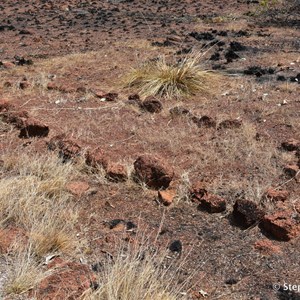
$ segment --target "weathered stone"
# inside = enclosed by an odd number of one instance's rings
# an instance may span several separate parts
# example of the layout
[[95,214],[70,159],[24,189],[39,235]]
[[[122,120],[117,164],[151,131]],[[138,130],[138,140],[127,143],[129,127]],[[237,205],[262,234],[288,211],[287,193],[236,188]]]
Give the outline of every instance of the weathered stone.
[[235,203],[233,207],[233,211],[232,215],[234,220],[237,225],[243,228],[247,228],[253,225],[254,225],[260,221],[264,215],[264,211],[258,207],[258,206],[255,202],[243,199],[238,199]]
[[286,241],[298,237],[300,234],[300,215],[296,211],[290,210],[283,210],[270,215],[266,215],[263,219],[261,223],[261,227],[266,233],[279,240]]
[[134,163],[135,175],[137,179],[145,183],[151,188],[156,189],[162,189],[162,188],[166,189],[169,185],[173,178],[174,172],[172,168],[165,163],[164,163],[158,158],[154,156],[147,155],[143,155],[138,158]]

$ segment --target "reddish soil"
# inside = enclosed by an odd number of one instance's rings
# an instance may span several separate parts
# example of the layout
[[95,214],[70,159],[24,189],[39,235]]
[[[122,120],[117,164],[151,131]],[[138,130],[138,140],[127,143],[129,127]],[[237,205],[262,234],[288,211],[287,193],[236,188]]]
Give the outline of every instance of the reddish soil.
[[[48,153],[50,139],[64,133],[63,144],[56,144],[54,151],[60,152],[66,160],[94,154],[90,161],[100,163],[112,180],[101,182],[92,174],[86,174],[68,185],[80,207],[80,222],[77,227],[79,236],[87,240],[90,250],[85,259],[90,267],[103,258],[107,252],[114,254],[116,241],[125,234],[133,238],[136,231],[160,232],[157,244],[164,246],[179,240],[181,246],[173,251],[187,257],[178,281],[184,280],[196,270],[191,282],[193,299],[202,299],[200,289],[208,294],[207,299],[300,299],[300,292],[283,290],[283,283],[300,285],[300,172],[300,108],[299,93],[300,69],[299,0],[289,6],[253,15],[249,13],[257,10],[257,1],[236,0],[232,1],[173,1],[118,0],[104,1],[20,1],[7,0],[0,4],[0,99],[6,100],[15,107],[0,102],[0,111],[3,122],[0,131],[0,152],[21,151]],[[182,99],[158,99],[162,105],[157,111],[143,109],[137,101],[127,99],[137,91],[122,88],[120,84],[122,78],[133,66],[163,54],[172,59],[178,59],[192,48],[204,49],[204,67],[218,71],[223,75],[210,94],[190,96]],[[137,158],[144,154],[159,158],[162,164],[151,168],[151,172],[165,171],[165,164],[174,172],[164,187],[153,184],[154,190],[146,189],[138,184],[141,179],[126,181],[125,167],[133,168]],[[192,185],[203,184],[204,194],[193,200],[175,202],[173,193],[184,189],[183,178],[187,172]],[[233,215],[234,205],[239,200],[254,202],[239,211],[247,221],[246,229]],[[170,194],[163,195],[167,201],[159,199],[156,188],[166,188],[171,177]],[[171,113],[170,109],[180,106],[189,111]],[[48,295],[39,295],[39,299],[53,299]],[[273,284],[282,284],[279,290],[273,290]],[[294,169],[286,171],[285,165],[292,165]],[[293,138],[292,145],[283,145]],[[278,195],[275,190],[287,191]],[[146,169],[147,176],[155,176]],[[48,290],[43,286],[38,293]]]

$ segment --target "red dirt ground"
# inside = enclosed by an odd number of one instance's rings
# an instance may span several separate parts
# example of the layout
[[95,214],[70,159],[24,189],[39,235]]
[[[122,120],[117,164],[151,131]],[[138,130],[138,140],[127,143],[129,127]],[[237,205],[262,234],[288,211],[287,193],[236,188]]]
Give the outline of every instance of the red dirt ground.
[[[300,140],[300,109],[299,92],[300,68],[299,1],[294,1],[293,8],[286,7],[264,12],[257,11],[257,1],[195,1],[135,1],[118,0],[106,1],[17,1],[7,0],[0,4],[0,99],[5,99],[49,128],[49,136],[38,138],[19,138],[19,128],[1,127],[0,150],[4,153],[10,150],[47,153],[47,143],[55,136],[63,134],[77,143],[85,151],[99,146],[110,163],[117,163],[132,168],[134,161],[142,154],[154,155],[172,167],[175,175],[171,185],[178,192],[184,190],[183,175],[188,173],[191,184],[202,182],[209,193],[218,195],[227,201],[226,211],[211,214],[200,208],[198,201],[181,201],[166,207],[157,201],[157,191],[145,189],[133,182],[99,182],[95,176],[83,174],[79,181],[87,182],[94,193],[74,189],[80,209],[79,235],[87,240],[90,251],[85,258],[89,265],[95,264],[107,251],[112,254],[117,238],[124,234],[122,225],[111,229],[109,223],[117,219],[135,223],[141,230],[158,231],[163,218],[163,226],[157,241],[161,246],[178,239],[183,244],[182,256],[188,255],[178,281],[184,280],[196,269],[196,273],[191,282],[194,298],[202,299],[200,289],[208,294],[207,299],[300,299],[300,292],[283,290],[284,283],[300,285],[300,192],[299,161],[300,143],[291,149],[282,148],[282,143],[291,139]],[[164,107],[161,112],[152,114],[127,101],[129,96],[137,91],[124,89],[120,83],[125,74],[140,63],[164,54],[171,59],[183,57],[182,53],[192,48],[205,52],[203,66],[223,74],[209,94],[191,96],[180,99],[159,99]],[[275,230],[270,232],[260,218],[245,230],[232,219],[233,204],[240,198],[255,202],[268,215],[292,210],[292,214],[280,219],[291,233],[290,241],[281,241],[282,233]],[[189,115],[175,116],[170,113],[170,109],[181,105],[197,117],[210,116],[216,123],[216,127],[198,126]],[[271,187],[288,191],[287,199],[276,205],[264,193]],[[240,120],[242,125],[236,129],[232,124],[221,128],[223,120]],[[119,94],[116,100],[104,102],[101,96],[113,92]],[[295,165],[297,176],[284,171],[287,164]],[[273,290],[273,284],[283,285],[279,290]],[[244,213],[248,216],[253,212],[252,208]],[[125,234],[134,235],[131,229]]]

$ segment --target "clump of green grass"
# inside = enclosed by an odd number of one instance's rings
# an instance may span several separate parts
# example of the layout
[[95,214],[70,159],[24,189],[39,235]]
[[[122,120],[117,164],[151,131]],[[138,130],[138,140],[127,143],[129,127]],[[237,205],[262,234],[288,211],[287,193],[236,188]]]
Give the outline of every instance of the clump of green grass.
[[166,57],[162,56],[157,59],[144,63],[131,71],[125,79],[125,86],[131,88],[135,88],[141,96],[163,96],[169,98],[175,97],[176,98],[187,95],[193,95],[199,93],[207,93],[212,85],[212,83],[217,77],[216,73],[210,70],[205,70],[202,68],[200,63],[204,54],[195,51],[175,63],[167,62]]

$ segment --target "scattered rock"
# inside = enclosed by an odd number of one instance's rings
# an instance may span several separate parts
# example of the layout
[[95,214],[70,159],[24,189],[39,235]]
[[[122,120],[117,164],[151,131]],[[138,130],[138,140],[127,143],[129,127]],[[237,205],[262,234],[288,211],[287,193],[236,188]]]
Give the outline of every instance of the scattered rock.
[[238,199],[235,203],[233,207],[233,209],[232,216],[235,223],[242,228],[246,229],[253,225],[257,223],[262,219],[264,215],[264,211],[263,211],[259,208],[257,204],[252,201],[247,200],[243,199]]
[[87,265],[85,265],[73,262],[66,262],[61,259],[57,258],[47,266],[49,269],[53,269],[53,273],[42,280],[38,285],[32,292],[37,300],[57,300],[61,299],[76,300],[80,298],[84,291],[96,285],[96,278],[94,274]]
[[240,43],[236,41],[232,41],[231,43],[230,41],[230,49],[233,51],[244,51],[248,48],[244,46]]
[[137,94],[133,94],[129,96],[128,99],[128,103],[131,104],[136,105],[140,107],[142,106],[142,102],[139,95]]
[[21,138],[44,137],[48,136],[49,132],[49,127],[38,120],[35,119],[31,117],[31,118],[26,119],[23,123],[22,127],[20,131],[19,137]]
[[153,156],[147,155],[143,155],[138,158],[134,163],[135,174],[135,178],[145,183],[149,187],[155,189],[165,189],[168,187],[174,176],[174,172],[172,168],[167,165],[167,164],[162,162],[159,158]]
[[218,129],[236,129],[241,127],[242,125],[242,121],[237,119],[228,119],[223,121],[218,125]]
[[33,65],[33,61],[31,59],[27,59],[23,57],[17,56],[14,57],[15,61],[15,65],[21,66],[28,65]]
[[290,193],[286,190],[277,190],[273,188],[269,188],[266,193],[266,197],[272,201],[276,202],[279,201],[284,201],[288,198],[289,194]]
[[23,28],[25,29],[21,29],[19,32],[20,35],[33,35],[34,33],[35,32],[31,29]]
[[273,74],[275,73],[275,69],[272,68],[264,69],[259,66],[251,66],[244,70],[244,74],[247,75],[255,75],[257,77],[261,77],[263,75],[269,74]]
[[176,191],[174,190],[161,190],[163,191],[158,191],[158,198],[160,202],[166,206],[168,206],[172,204],[176,196]]
[[261,223],[261,227],[266,233],[279,240],[283,241],[287,241],[296,237],[300,235],[300,215],[296,212],[292,210],[282,210],[284,211],[275,212],[273,215],[265,215]]
[[299,175],[299,170],[300,170],[299,166],[295,164],[291,165],[286,165],[284,168],[284,172],[288,177],[292,178],[297,176],[298,173]]
[[47,89],[50,90],[59,90],[59,88],[57,84],[58,83],[56,83],[52,81],[47,84]]
[[298,151],[296,150],[300,149],[300,141],[296,139],[290,139],[286,141],[285,141],[281,144],[282,148],[287,151]]
[[213,53],[209,59],[215,61],[220,60],[221,57],[219,52],[215,52],[214,55]]
[[126,222],[124,220],[120,219],[116,219],[112,220],[108,223],[109,227],[109,229],[113,230],[114,231],[122,231],[126,230]]
[[108,164],[107,158],[103,150],[99,147],[96,148],[96,149],[88,151],[85,158],[86,160],[86,164],[94,168],[103,167],[103,168],[107,168]]
[[118,93],[108,93],[104,94],[97,92],[99,93],[95,93],[95,96],[104,100],[105,101],[116,101],[118,97]]
[[208,211],[206,212],[213,213],[218,213],[222,212],[226,210],[226,200],[221,197],[217,195],[207,193],[206,192],[200,200],[200,203],[198,207],[201,210]]
[[176,240],[172,242],[171,242],[169,246],[169,250],[173,252],[181,253],[182,251],[183,245],[182,247],[182,242],[180,240]]
[[126,181],[128,177],[127,175],[127,171],[124,165],[112,163],[108,163],[107,167],[106,168],[106,173],[109,180],[116,182],[122,182]]
[[[251,34],[245,30],[240,30],[236,32],[233,31],[233,35],[237,37],[241,37],[246,36],[244,37],[249,37]],[[254,1],[256,0],[252,0],[253,3],[255,3]],[[257,3],[259,3],[258,1]]]
[[20,129],[24,126],[24,122],[29,118],[29,115],[27,111],[10,111],[9,109],[9,111],[1,113],[2,119],[2,121],[7,122],[5,123],[11,124],[15,126]]
[[115,219],[108,222],[109,229],[113,229],[115,231],[120,231],[125,230],[123,229],[130,230],[136,228],[137,228],[136,224],[135,224],[131,221],[126,221],[122,219]]
[[162,42],[156,41],[157,42],[152,42],[151,45],[155,47],[167,47],[175,45],[177,43],[175,43],[167,38],[166,40]]
[[143,109],[151,113],[157,113],[161,112],[163,107],[161,102],[156,99],[153,97],[147,97],[142,103],[142,109]]
[[191,32],[189,35],[199,41],[204,40],[214,40],[215,38],[212,33],[206,32],[201,33],[195,32]]
[[200,118],[196,117],[192,117],[192,121],[199,127],[214,128],[216,127],[216,121],[212,118],[208,116],[203,116]]
[[88,92],[88,89],[84,86],[80,86],[76,88],[76,92],[79,93],[83,93],[83,94]]
[[14,105],[12,105],[9,101],[5,99],[1,99],[0,102],[0,113],[2,112],[6,112],[10,110],[14,109]]
[[30,87],[30,83],[27,81],[21,81],[19,84],[19,88],[23,90],[29,88]]
[[174,116],[179,115],[177,116],[184,115],[189,115],[191,114],[189,110],[185,108],[180,106],[175,106],[177,107],[174,107],[169,110],[170,114]]
[[290,77],[290,81],[292,82],[296,82],[296,83],[300,84],[300,73],[299,73],[295,76]]
[[64,161],[67,161],[76,157],[80,156],[81,152],[82,154],[82,149],[78,142],[70,138],[67,138],[65,134],[61,134],[52,138],[47,144],[49,149],[53,151],[57,149],[59,150],[59,156],[62,157]]
[[281,249],[280,246],[274,245],[273,242],[267,239],[263,239],[255,242],[254,247],[257,250],[266,255],[279,254],[281,253]]
[[192,201],[199,201],[208,193],[206,189],[205,184],[202,182],[196,182],[192,187],[190,191],[190,193]]
[[12,81],[6,81],[3,83],[3,87],[8,88],[12,87],[13,85]]
[[199,204],[198,209],[206,211],[210,213],[219,213],[226,210],[226,200],[221,197],[220,196],[209,193],[208,192],[205,187],[204,183],[200,182],[196,182],[193,186],[190,192],[192,201],[196,201],[200,203]]
[[237,54],[231,49],[230,49],[224,54],[226,55],[224,55],[228,63],[234,61],[232,60],[238,59],[240,58],[238,54]]
[[278,81],[282,81],[283,82],[287,80],[285,76],[283,75],[278,75],[276,79]]
[[88,191],[90,187],[88,183],[83,181],[71,181],[73,182],[69,182],[66,186],[67,191],[76,196],[81,197],[84,193]]
[[5,69],[11,69],[15,67],[15,64],[9,61],[3,61],[0,63],[0,67],[1,66]]
[[234,278],[230,278],[226,280],[225,279],[225,284],[229,285],[233,285],[238,283],[240,281],[238,279]]

